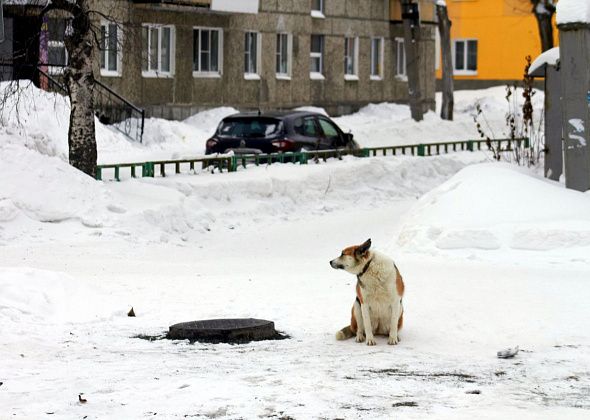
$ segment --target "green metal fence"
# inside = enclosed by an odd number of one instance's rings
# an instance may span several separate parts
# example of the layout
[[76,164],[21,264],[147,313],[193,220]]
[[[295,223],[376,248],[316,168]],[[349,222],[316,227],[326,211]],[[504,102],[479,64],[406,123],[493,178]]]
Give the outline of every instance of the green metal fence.
[[[488,140],[468,140],[464,141],[374,147],[351,150],[346,149],[338,150],[326,150],[262,154],[254,154],[233,156],[223,155],[208,156],[190,159],[166,160],[131,163],[97,165],[96,179],[102,181],[105,169],[114,169],[114,180],[121,181],[121,171],[129,169],[130,178],[143,177],[155,177],[157,168],[159,176],[163,177],[167,176],[167,170],[173,170],[177,174],[182,173],[182,169],[188,168],[189,173],[195,172],[197,168],[233,172],[237,171],[239,166],[245,167],[252,165],[258,166],[262,164],[271,165],[277,163],[290,163],[307,164],[310,160],[317,162],[321,160],[325,161],[329,158],[341,158],[347,155],[363,158],[369,157],[409,155],[416,156],[431,156],[461,151],[475,151],[488,150]],[[529,148],[529,138],[521,138],[519,139],[502,139],[489,141],[492,147],[504,151],[510,151],[516,148]],[[141,167],[141,172],[137,171]]]

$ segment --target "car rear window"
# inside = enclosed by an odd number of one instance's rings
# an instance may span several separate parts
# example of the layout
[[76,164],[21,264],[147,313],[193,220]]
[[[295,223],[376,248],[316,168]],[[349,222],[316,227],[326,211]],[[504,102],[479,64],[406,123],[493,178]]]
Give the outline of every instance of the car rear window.
[[219,136],[226,137],[261,138],[268,138],[276,136],[282,129],[282,121],[274,118],[266,118],[254,117],[252,118],[237,118],[225,120],[221,122],[218,128],[217,133]]

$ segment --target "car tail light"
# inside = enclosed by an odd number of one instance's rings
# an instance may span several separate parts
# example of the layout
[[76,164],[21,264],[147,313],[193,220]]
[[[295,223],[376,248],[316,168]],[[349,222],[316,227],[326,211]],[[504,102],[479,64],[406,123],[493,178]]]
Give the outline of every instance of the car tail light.
[[275,140],[271,142],[273,146],[277,149],[277,151],[283,152],[292,151],[295,149],[295,142],[289,139],[281,139],[279,140]]
[[206,145],[206,149],[209,150],[213,149],[218,143],[219,142],[215,139],[211,138],[212,139],[207,140]]

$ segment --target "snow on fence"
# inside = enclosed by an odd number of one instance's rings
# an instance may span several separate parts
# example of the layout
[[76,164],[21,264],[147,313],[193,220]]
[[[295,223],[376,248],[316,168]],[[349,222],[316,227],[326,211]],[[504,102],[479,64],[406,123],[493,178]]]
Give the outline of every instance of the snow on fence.
[[476,140],[407,145],[386,146],[355,149],[326,150],[261,154],[235,155],[216,155],[187,159],[97,165],[96,180],[104,180],[105,170],[112,169],[110,180],[121,181],[122,169],[129,169],[128,173],[131,178],[135,178],[139,176],[137,169],[141,168],[140,177],[156,177],[156,168],[161,178],[167,176],[167,169],[173,170],[175,174],[186,173],[197,173],[198,170],[202,171],[215,170],[231,172],[237,171],[239,166],[246,168],[249,164],[257,166],[261,164],[286,163],[292,163],[307,164],[309,160],[316,162],[330,158],[342,158],[342,156],[350,155],[361,158],[403,155],[422,156],[431,156],[460,151],[472,151],[489,150],[490,145],[501,151],[511,151],[516,147],[529,147],[529,139],[525,138],[513,139]]

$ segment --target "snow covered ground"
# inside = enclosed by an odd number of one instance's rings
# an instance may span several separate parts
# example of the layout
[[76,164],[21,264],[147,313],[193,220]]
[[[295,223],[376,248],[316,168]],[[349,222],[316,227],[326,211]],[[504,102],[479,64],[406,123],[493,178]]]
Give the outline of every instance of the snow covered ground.
[[[181,418],[256,419],[464,418],[577,419],[590,415],[590,333],[588,329],[590,285],[590,195],[566,190],[562,185],[539,178],[534,171],[492,162],[486,153],[461,153],[430,158],[396,157],[345,160],[302,166],[288,164],[254,168],[230,174],[207,173],[103,183],[83,177],[64,162],[63,126],[54,123],[54,100],[34,91],[36,108],[25,125],[5,119],[0,134],[0,418],[103,419]],[[356,279],[327,265],[345,247],[371,237],[375,247],[394,257],[406,281],[405,324],[399,345],[390,347],[382,337],[376,347],[333,339],[336,331],[348,323]],[[147,340],[138,336],[161,336],[172,323],[220,317],[254,317],[272,320],[291,339],[234,345]],[[189,153],[193,143],[178,136],[190,123],[155,121],[152,128],[169,127],[142,146],[125,143],[107,127],[98,126],[102,157],[114,157],[118,147],[125,158]],[[409,110],[400,108],[408,117],[392,124],[408,137],[435,136],[436,117],[431,115],[421,124],[409,123]],[[501,90],[465,93],[491,104],[501,102]],[[223,110],[195,116],[199,127],[214,127]],[[466,136],[467,116],[448,126],[449,135]],[[496,351],[519,344],[521,351],[514,359],[497,359]],[[347,121],[356,121],[353,132],[372,134],[357,113]],[[501,107],[490,106],[489,120],[502,121]],[[368,120],[391,105],[381,105],[365,115]],[[44,100],[53,100],[50,110],[41,105]],[[138,317],[126,317],[132,306]]]

